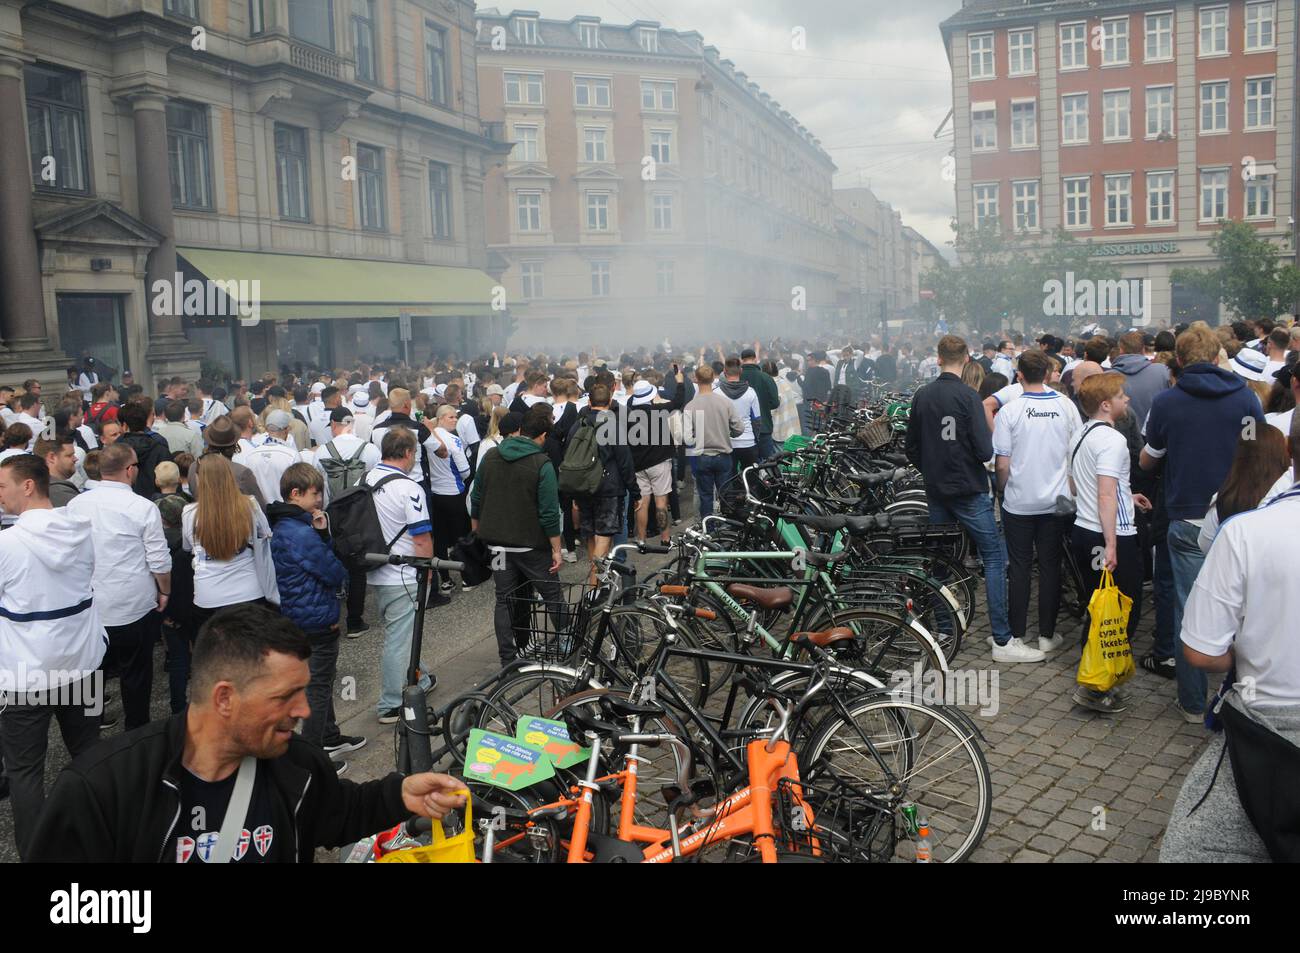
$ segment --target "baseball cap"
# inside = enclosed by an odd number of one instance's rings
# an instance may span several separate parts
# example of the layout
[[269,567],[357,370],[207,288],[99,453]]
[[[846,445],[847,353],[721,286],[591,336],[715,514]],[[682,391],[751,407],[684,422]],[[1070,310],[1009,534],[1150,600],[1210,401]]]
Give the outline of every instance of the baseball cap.
[[488,385],[486,392],[488,396],[504,396],[504,389],[496,383]]
[[330,414],[330,423],[349,424],[354,423],[354,418],[351,411],[347,407],[340,406],[333,409]]
[[314,395],[320,393],[324,390],[326,385],[323,383],[318,381],[311,386],[310,393]]
[[1267,359],[1264,354],[1251,348],[1242,347],[1231,360],[1231,370],[1239,376],[1247,380],[1256,381],[1266,381],[1265,371]]
[[1292,379],[1295,375],[1295,370],[1297,363],[1286,364],[1272,374],[1273,378],[1285,388],[1290,388]]
[[274,410],[266,417],[266,426],[268,430],[286,430],[291,426],[293,418],[289,413],[283,410]]
[[352,397],[352,404],[355,409],[365,409],[369,407],[369,397],[367,391],[359,391]]

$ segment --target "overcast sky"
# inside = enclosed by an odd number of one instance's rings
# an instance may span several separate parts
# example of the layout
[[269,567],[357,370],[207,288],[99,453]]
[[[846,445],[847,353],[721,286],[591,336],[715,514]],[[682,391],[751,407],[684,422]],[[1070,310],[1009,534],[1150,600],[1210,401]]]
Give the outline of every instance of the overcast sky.
[[[932,135],[951,107],[951,78],[938,24],[960,8],[961,0],[665,0],[529,0],[516,4],[482,1],[480,6],[496,6],[500,10],[537,9],[544,18],[566,19],[586,13],[620,25],[644,18],[680,31],[695,30],[819,137],[838,168],[835,187],[869,186],[879,198],[900,210],[904,221],[946,252],[952,236],[953,187],[942,179],[942,160],[951,145],[951,128],[937,142]],[[792,30],[803,26],[807,48],[800,53],[792,50]]]

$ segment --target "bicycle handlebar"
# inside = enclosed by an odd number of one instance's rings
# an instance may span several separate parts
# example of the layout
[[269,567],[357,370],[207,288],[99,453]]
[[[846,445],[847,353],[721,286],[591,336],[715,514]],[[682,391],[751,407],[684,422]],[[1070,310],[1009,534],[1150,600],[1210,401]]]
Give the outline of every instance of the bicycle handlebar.
[[465,563],[429,557],[408,556],[392,554],[366,553],[363,557],[364,562],[373,566],[393,565],[408,566],[433,570],[441,570],[463,572],[465,568]]

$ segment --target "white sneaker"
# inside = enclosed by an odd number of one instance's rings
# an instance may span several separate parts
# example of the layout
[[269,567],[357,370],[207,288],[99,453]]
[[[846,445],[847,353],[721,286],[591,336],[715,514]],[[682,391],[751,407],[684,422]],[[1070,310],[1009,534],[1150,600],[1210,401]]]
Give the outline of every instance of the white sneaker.
[[572,550],[562,550],[562,560],[567,563],[577,563],[577,556]]
[[1058,635],[1051,638],[1038,637],[1038,650],[1045,654],[1049,654],[1056,651],[1063,645],[1064,641],[1063,636]]
[[995,661],[1010,663],[1019,663],[1040,662],[1045,660],[1046,656],[1042,651],[1027,646],[1019,638],[1013,638],[1005,645],[993,645],[992,656]]

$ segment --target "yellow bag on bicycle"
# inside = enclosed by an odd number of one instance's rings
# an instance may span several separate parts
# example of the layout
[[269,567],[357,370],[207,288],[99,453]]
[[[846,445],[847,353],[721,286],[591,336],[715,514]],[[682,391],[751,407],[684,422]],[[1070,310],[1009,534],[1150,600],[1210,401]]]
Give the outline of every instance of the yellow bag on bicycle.
[[434,822],[432,826],[433,844],[405,850],[397,850],[378,858],[377,863],[474,863],[476,859],[474,848],[474,833],[470,792],[465,791],[466,802],[464,810],[465,830],[449,839],[446,835],[441,822]]
[[1133,601],[1117,587],[1109,570],[1103,570],[1099,585],[1090,598],[1088,608],[1090,627],[1077,673],[1077,683],[1104,693],[1127,679],[1136,672],[1126,631]]

